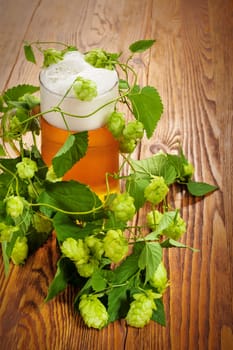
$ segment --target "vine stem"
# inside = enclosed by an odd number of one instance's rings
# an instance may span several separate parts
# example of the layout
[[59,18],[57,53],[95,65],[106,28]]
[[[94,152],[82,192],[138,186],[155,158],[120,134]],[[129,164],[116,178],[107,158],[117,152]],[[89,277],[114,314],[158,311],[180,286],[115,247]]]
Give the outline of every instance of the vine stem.
[[71,215],[86,215],[91,214],[96,212],[105,206],[104,205],[102,202],[101,206],[98,207],[87,211],[79,212],[73,212],[62,209],[54,206],[47,203],[30,203],[31,208],[32,207],[36,207],[41,206],[48,207],[64,214]]

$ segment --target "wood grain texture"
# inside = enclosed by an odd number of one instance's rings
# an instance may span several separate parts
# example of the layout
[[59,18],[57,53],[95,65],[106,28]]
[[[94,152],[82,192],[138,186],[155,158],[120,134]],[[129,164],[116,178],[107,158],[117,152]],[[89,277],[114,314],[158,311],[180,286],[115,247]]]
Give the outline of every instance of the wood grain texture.
[[[140,56],[134,61],[139,73],[139,82],[156,85],[164,103],[164,113],[153,138],[149,142],[145,138],[135,157],[147,157],[161,149],[175,154],[181,143],[185,153],[196,168],[195,180],[216,184],[220,189],[203,200],[195,199],[173,187],[170,197],[172,203],[179,208],[187,223],[187,232],[182,239],[184,243],[199,249],[198,254],[188,250],[171,250],[166,253],[165,260],[172,283],[164,298],[168,326],[162,327],[153,323],[140,330],[126,326],[124,321],[117,322],[100,331],[87,329],[78,315],[74,312],[72,304],[76,291],[70,287],[57,298],[45,304],[44,299],[56,268],[57,252],[54,238],[30,258],[24,267],[12,267],[8,279],[4,276],[2,260],[0,266],[0,350],[24,349],[63,350],[132,350],[171,350],[227,350],[233,348],[233,308],[232,291],[233,271],[232,267],[233,205],[232,175],[233,171],[232,147],[233,125],[233,4],[231,0],[165,0],[129,1],[119,0],[31,0],[0,0],[0,90],[22,82],[38,84],[38,67],[24,61],[22,46],[24,40],[66,41],[85,50],[96,47],[103,47],[110,51],[126,51],[129,44],[138,39],[156,38],[157,42],[151,51]],[[146,219],[143,209],[137,221],[142,222]]]

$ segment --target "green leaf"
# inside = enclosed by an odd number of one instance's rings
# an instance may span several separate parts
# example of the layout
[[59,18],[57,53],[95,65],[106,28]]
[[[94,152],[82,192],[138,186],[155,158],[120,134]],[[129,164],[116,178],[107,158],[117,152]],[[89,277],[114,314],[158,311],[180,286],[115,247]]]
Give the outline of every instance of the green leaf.
[[153,312],[152,316],[152,320],[163,326],[166,326],[166,317],[165,313],[164,306],[162,299],[156,299],[155,302],[157,308]]
[[31,45],[27,44],[25,44],[24,47],[24,53],[26,58],[29,62],[36,63],[36,61],[34,53]]
[[91,285],[93,289],[95,292],[99,292],[103,291],[106,287],[107,283],[106,279],[102,276],[101,271],[102,270],[95,270],[91,277]]
[[153,275],[162,259],[162,249],[159,243],[155,242],[146,242],[146,243],[141,253],[139,258],[138,263],[139,268],[143,270],[146,269],[146,276],[145,283],[150,280],[150,279]]
[[155,42],[155,40],[140,40],[138,41],[137,41],[133,43],[129,46],[130,51],[134,53],[139,52],[143,52],[151,47]]
[[1,242],[2,250],[2,255],[3,259],[4,267],[5,276],[7,276],[9,272],[10,262],[9,263],[9,258],[7,252],[7,242]]
[[3,98],[6,103],[9,103],[9,101],[17,101],[18,99],[26,94],[31,94],[36,92],[39,91],[39,88],[40,87],[31,85],[25,84],[21,85],[18,85],[9,89],[3,94]]
[[164,179],[167,185],[170,185],[175,182],[177,174],[173,164],[171,164],[166,154],[160,153],[157,154],[145,159],[139,160],[131,160],[132,165],[134,170],[139,173],[141,177],[148,176],[162,176]]
[[160,243],[163,248],[170,248],[174,247],[181,248],[187,248],[194,252],[198,252],[199,250],[195,248],[190,247],[182,243],[175,240],[169,238],[164,241]]
[[52,161],[53,167],[55,172],[58,177],[62,177],[68,170],[72,168],[72,166],[82,158],[86,153],[88,145],[88,134],[85,130],[85,132],[82,132],[70,135],[64,144],[60,149],[55,156]]
[[93,192],[85,185],[75,181],[71,180],[72,181],[64,181],[53,183],[46,183],[46,192],[47,196],[40,198],[40,203],[44,202],[46,206],[48,200],[50,204],[52,202],[54,207],[57,208],[54,210],[60,209],[57,211],[66,211],[70,215],[78,219],[88,218],[90,221],[95,220],[99,217],[103,217],[103,212],[101,209],[102,203],[98,196]]
[[74,220],[68,215],[58,212],[54,217],[53,219],[53,223],[58,241],[62,242],[69,237],[71,237],[75,239],[82,239],[91,234],[95,229],[99,228],[100,232],[102,225],[102,221],[94,222],[96,221],[90,222],[86,222],[84,226],[78,226]]
[[173,211],[165,212],[162,217],[156,230],[156,233],[160,233],[165,230],[171,225],[173,224],[176,217],[178,213],[178,210]]
[[215,186],[202,182],[198,182],[190,181],[186,184],[187,186],[188,192],[194,196],[203,196],[218,189],[218,188],[219,187]]
[[125,90],[129,89],[129,84],[126,80],[120,79],[119,80],[119,89],[121,90]]
[[129,288],[129,285],[123,285],[125,286],[116,287],[112,288],[108,295],[108,305],[109,323],[124,317],[126,316],[128,308],[127,297],[127,292]]
[[137,210],[143,206],[145,202],[144,191],[147,186],[150,182],[150,177],[148,176],[143,177],[137,174],[133,174],[127,178],[126,187],[126,188],[129,193],[134,199],[134,204]]
[[143,123],[148,139],[152,136],[154,131],[161,116],[163,111],[163,105],[160,97],[156,89],[150,86],[146,86],[141,89],[138,93],[131,92],[128,97],[131,102],[134,114],[136,119]]
[[5,150],[3,146],[3,145],[0,144],[0,156],[6,156]]
[[131,277],[137,272],[139,268],[138,265],[138,261],[141,251],[144,247],[144,243],[140,242],[135,244],[133,253],[126,258],[117,268],[113,270],[113,277],[112,282],[118,284],[123,283],[129,279]]
[[58,261],[57,266],[57,270],[54,278],[52,282],[49,287],[47,296],[45,300],[47,302],[53,298],[58,294],[64,290],[69,282],[76,275],[76,271],[75,266],[68,258],[63,258],[63,257]]

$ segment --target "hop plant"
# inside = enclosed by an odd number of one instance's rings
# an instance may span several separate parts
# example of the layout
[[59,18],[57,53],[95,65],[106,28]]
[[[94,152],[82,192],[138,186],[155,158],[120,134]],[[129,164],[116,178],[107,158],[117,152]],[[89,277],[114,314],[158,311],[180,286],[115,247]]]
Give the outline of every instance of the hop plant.
[[54,182],[53,183],[62,181],[62,178],[60,177],[61,178],[57,177],[57,176],[52,165],[48,168],[48,170],[46,174],[46,180],[50,182]]
[[167,276],[167,271],[162,261],[158,266],[149,282],[151,286],[157,289],[160,294],[163,294],[168,286],[169,286],[169,284]]
[[77,263],[75,264],[78,272],[80,275],[81,276],[87,278],[91,276],[96,268],[97,268],[99,264],[99,260],[93,259],[95,258],[90,258],[88,261],[88,262],[80,264],[81,263]]
[[109,53],[101,49],[97,48],[98,49],[94,49],[85,54],[85,59],[88,63],[97,68],[101,68],[110,69],[110,70],[114,69],[116,62],[117,64],[117,59],[119,56],[119,54]]
[[153,310],[156,310],[156,305],[154,301],[154,299],[159,298],[162,296],[159,294],[153,293],[151,289],[146,291],[141,293],[137,293],[133,295],[134,301],[131,302],[129,311],[128,312],[126,316],[126,320],[127,324],[134,327],[141,328],[148,324],[152,316],[153,312]]
[[123,135],[125,139],[127,139],[140,140],[143,136],[144,132],[144,128],[143,124],[139,121],[135,120],[128,123],[125,127],[123,131]]
[[110,210],[114,212],[115,219],[120,221],[127,222],[127,221],[132,219],[136,211],[134,204],[134,198],[130,196],[128,192],[124,192],[124,193],[119,194],[115,197],[110,206]]
[[89,258],[89,250],[82,239],[75,240],[74,238],[70,237],[63,242],[61,246],[61,250],[64,256],[68,257],[71,260],[78,264],[80,264],[87,263]]
[[23,198],[19,196],[11,196],[6,199],[6,210],[7,214],[11,216],[12,218],[16,218],[22,215],[24,208],[25,202],[24,198]]
[[183,178],[189,179],[193,176],[195,168],[194,170],[194,168],[193,164],[189,163],[188,163],[184,165],[183,168]]
[[119,141],[119,148],[121,153],[132,153],[135,149],[137,145],[137,144],[136,140],[132,139],[127,139],[121,138]]
[[105,307],[101,302],[96,295],[89,295],[85,294],[81,296],[79,304],[79,310],[82,317],[85,323],[88,327],[92,327],[97,329],[101,329],[105,326],[107,325],[109,316]]
[[159,176],[155,176],[151,181],[149,185],[145,188],[144,193],[146,200],[154,204],[159,204],[166,196],[169,190],[168,186],[167,186],[163,177]]
[[179,239],[184,232],[185,234],[186,228],[186,223],[180,215],[180,214],[178,211],[177,214],[173,221],[166,230],[163,231],[163,234],[170,238],[174,239],[175,240]]
[[38,169],[36,162],[30,159],[31,158],[24,157],[21,162],[17,163],[16,167],[18,172],[19,177],[22,179],[31,179],[33,176],[34,178],[35,173]]
[[107,120],[107,124],[106,125],[108,129],[116,139],[120,137],[125,126],[125,119],[123,113],[114,111],[114,112],[111,113]]
[[103,242],[95,236],[94,235],[90,235],[85,238],[85,242],[87,246],[90,250],[91,254],[98,260],[100,260],[102,255],[103,255],[104,251],[103,244]]
[[33,221],[33,225],[37,232],[51,233],[53,227],[51,221],[46,217],[41,214],[43,213],[36,212],[35,214],[34,212],[32,223]]
[[27,238],[25,237],[17,237],[16,241],[13,248],[11,255],[11,258],[14,264],[17,265],[23,264],[28,254],[28,249]]
[[89,79],[85,79],[81,77],[78,77],[75,81],[73,85],[73,89],[75,93],[75,96],[82,101],[90,101],[97,96],[97,86],[95,82]]
[[148,211],[146,218],[147,225],[148,225],[150,229],[155,230],[156,230],[156,229],[160,222],[162,218],[163,214],[157,210],[153,210],[149,212]]
[[10,242],[12,237],[12,234],[17,231],[18,231],[18,227],[16,226],[7,225],[4,223],[0,223],[0,242]]
[[49,67],[49,66],[58,62],[63,59],[64,53],[61,51],[51,48],[48,49],[43,51],[44,55],[43,67]]
[[105,254],[112,262],[116,263],[123,259],[126,255],[128,251],[128,242],[126,238],[124,236],[122,231],[120,230],[109,230],[106,235],[103,241],[104,243],[104,248]]

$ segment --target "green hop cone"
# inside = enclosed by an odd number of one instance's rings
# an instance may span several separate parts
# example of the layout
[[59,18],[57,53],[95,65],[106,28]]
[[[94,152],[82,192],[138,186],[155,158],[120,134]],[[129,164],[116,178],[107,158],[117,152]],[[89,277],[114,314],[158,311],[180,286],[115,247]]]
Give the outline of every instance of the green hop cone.
[[23,212],[25,204],[25,201],[23,197],[17,196],[11,196],[6,199],[6,210],[7,214],[11,216],[12,218],[16,218],[20,216]]
[[63,242],[61,246],[61,250],[64,256],[68,257],[68,258],[76,263],[80,264],[87,263],[89,258],[89,250],[82,239],[75,240],[74,238],[69,237]]
[[117,195],[114,199],[110,205],[110,210],[114,212],[115,219],[123,222],[127,222],[127,221],[132,219],[136,211],[134,204],[134,198],[129,195],[129,193],[125,192]]
[[156,310],[156,305],[154,301],[155,298],[159,298],[162,296],[159,294],[154,293],[150,290],[148,290],[143,293],[137,293],[133,295],[134,299],[135,300],[130,303],[130,308],[126,316],[126,320],[127,324],[133,327],[141,328],[148,324],[152,316],[153,312],[153,310]]
[[17,137],[21,135],[22,132],[23,134],[24,128],[24,124],[20,122],[20,121],[16,115],[9,120],[9,132],[8,130],[9,136],[10,138],[14,138],[17,139]]
[[53,227],[51,222],[47,217],[43,216],[43,214],[39,212],[37,212],[33,215],[33,219],[32,221],[33,225],[37,232],[43,233],[49,233],[52,231]]
[[28,193],[32,200],[33,199],[37,199],[40,194],[43,190],[42,184],[41,186],[38,182],[34,182],[36,183],[29,183],[27,187]]
[[117,63],[117,58],[118,60],[119,54],[117,53],[108,53],[105,51],[101,49],[97,48],[90,51],[85,54],[85,61],[97,68],[103,68],[107,69],[112,70],[115,68],[115,64]]
[[90,250],[91,254],[98,260],[100,260],[104,252],[103,243],[102,241],[93,235],[92,235],[85,237],[85,242],[87,246]]
[[125,257],[128,252],[128,242],[126,238],[124,236],[122,231],[120,230],[109,230],[106,235],[103,241],[104,242],[104,246],[105,256],[109,258],[112,262],[116,263],[120,261]]
[[16,241],[13,248],[11,255],[11,258],[14,264],[17,265],[23,264],[28,254],[28,249],[27,238],[25,237],[17,237]]
[[162,261],[158,266],[152,277],[149,281],[150,285],[158,290],[159,293],[162,294],[164,293],[169,284],[167,276],[167,271]]
[[79,310],[82,317],[85,323],[88,327],[92,327],[97,329],[101,329],[107,325],[109,316],[105,307],[101,302],[96,295],[87,295],[85,294],[81,296],[79,304]]
[[114,111],[109,116],[107,120],[107,124],[106,124],[108,129],[112,134],[115,138],[119,138],[125,126],[125,120],[124,115],[123,113]]
[[52,48],[48,48],[50,49],[44,50],[44,56],[43,67],[48,67],[53,64],[57,63],[61,60],[63,60],[63,52]]
[[10,242],[13,234],[14,232],[18,231],[18,227],[16,226],[10,226],[0,222],[0,242]]
[[160,176],[155,176],[151,181],[149,185],[145,188],[144,193],[146,200],[152,203],[153,204],[159,204],[166,196],[169,190],[169,189],[165,182],[164,178]]
[[81,263],[83,264],[76,263],[75,265],[80,276],[87,278],[90,277],[98,266],[99,264],[99,260],[93,259],[95,258],[90,258],[87,263]]
[[193,175],[195,170],[193,164],[189,163],[188,163],[184,165],[183,168],[183,172],[182,176],[183,174],[182,178],[189,179],[191,179]]
[[123,135],[125,138],[126,139],[140,140],[143,136],[144,132],[144,127],[142,123],[136,120],[128,123],[125,127],[123,131]]
[[25,157],[26,158],[22,158],[22,161],[18,163],[17,163],[16,167],[18,172],[19,177],[22,179],[32,179],[30,178],[34,177],[35,173],[38,169],[36,162],[30,159]]
[[97,86],[95,82],[91,80],[80,77],[78,77],[75,81],[73,85],[73,89],[77,98],[82,101],[90,101],[97,96]]
[[163,231],[163,234],[172,239],[176,240],[180,238],[182,234],[186,232],[186,222],[181,217],[179,212],[177,212],[177,214],[173,221],[166,230]]
[[147,225],[148,225],[150,229],[155,230],[158,226],[162,218],[163,214],[157,210],[153,210],[149,212],[148,211],[146,218]]
[[119,143],[119,148],[121,153],[132,153],[135,149],[137,145],[137,143],[134,139],[130,139],[120,138]]

